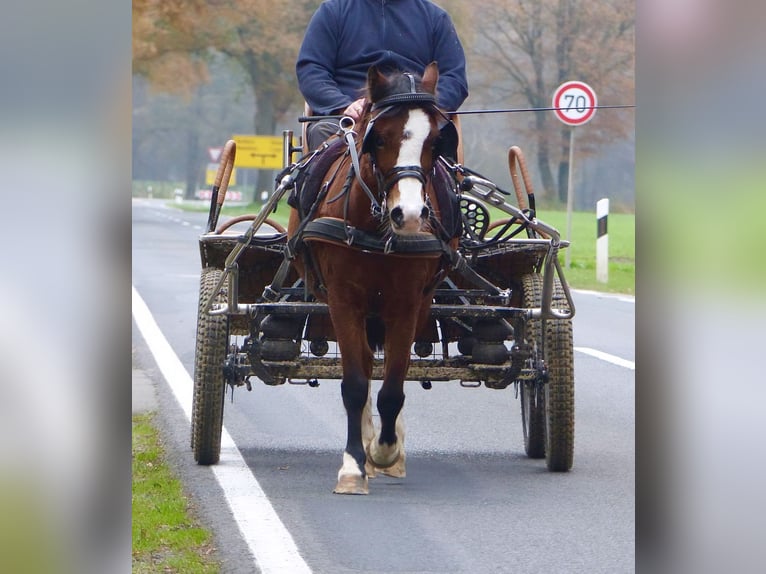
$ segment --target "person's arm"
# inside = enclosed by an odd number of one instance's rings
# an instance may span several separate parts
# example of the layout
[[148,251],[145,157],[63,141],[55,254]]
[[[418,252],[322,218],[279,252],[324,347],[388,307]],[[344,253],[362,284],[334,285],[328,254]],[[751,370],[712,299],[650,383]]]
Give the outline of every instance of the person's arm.
[[434,55],[439,67],[439,79],[437,87],[439,105],[446,111],[456,111],[468,96],[468,87],[466,75],[466,65],[464,51],[453,24],[448,15],[444,13],[436,22],[435,31],[435,42]]
[[327,115],[337,110],[346,108],[351,102],[350,98],[341,92],[334,78],[339,23],[337,15],[333,13],[327,4],[322,4],[312,18],[307,28],[296,63],[296,72],[300,91],[315,114]]

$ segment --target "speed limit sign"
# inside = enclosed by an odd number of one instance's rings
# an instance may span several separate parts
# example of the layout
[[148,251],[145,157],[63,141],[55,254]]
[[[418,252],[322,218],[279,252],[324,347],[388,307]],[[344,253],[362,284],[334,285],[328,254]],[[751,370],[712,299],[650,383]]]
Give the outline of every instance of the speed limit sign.
[[566,124],[572,126],[578,126],[587,123],[595,114],[597,103],[596,93],[588,84],[578,81],[569,81],[560,85],[554,93],[553,100],[553,107],[556,114],[561,121]]

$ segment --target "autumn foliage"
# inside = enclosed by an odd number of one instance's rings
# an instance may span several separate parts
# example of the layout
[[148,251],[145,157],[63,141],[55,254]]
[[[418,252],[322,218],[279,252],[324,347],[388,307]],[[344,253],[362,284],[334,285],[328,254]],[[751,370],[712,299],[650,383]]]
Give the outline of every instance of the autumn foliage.
[[[465,48],[471,96],[466,104],[472,107],[500,108],[507,107],[526,108],[549,107],[555,87],[568,80],[581,80],[591,85],[598,94],[599,104],[634,104],[634,0],[473,0],[470,4],[459,0],[443,0],[435,2],[449,10]],[[322,0],[134,0],[133,5],[133,72],[148,79],[153,90],[178,94],[190,94],[209,78],[208,65],[212,54],[227,56],[231,62],[236,62],[255,96],[254,133],[273,134],[278,121],[302,106],[295,76],[295,62],[307,23]],[[530,142],[525,151],[537,163],[537,179],[542,185],[542,195],[565,199],[568,168],[569,130],[550,112],[527,113],[520,117],[498,116],[492,119],[495,131],[512,122],[516,141]],[[587,138],[579,139],[578,154],[598,153],[613,142],[630,140],[633,129],[633,109],[597,113],[587,127]],[[484,135],[473,138],[479,145],[489,140]]]

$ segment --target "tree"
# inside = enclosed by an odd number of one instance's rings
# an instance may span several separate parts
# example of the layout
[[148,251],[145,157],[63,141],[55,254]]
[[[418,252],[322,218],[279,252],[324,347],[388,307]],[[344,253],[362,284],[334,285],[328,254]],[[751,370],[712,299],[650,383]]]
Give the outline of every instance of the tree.
[[[482,34],[476,36],[472,48],[476,71],[472,79],[472,92],[483,94],[483,98],[500,97],[512,106],[537,108],[550,106],[552,93],[564,81],[576,79],[590,83],[598,93],[600,103],[633,103],[634,35],[634,13],[632,0],[605,0],[601,2],[576,0],[477,0],[475,7],[476,19],[482,22]],[[526,127],[527,134],[535,139],[537,161],[541,182],[547,196],[555,197],[557,188],[559,201],[566,201],[569,151],[569,128],[564,126],[548,111],[531,114],[531,121]],[[577,148],[586,154],[603,142],[624,138],[633,125],[625,112],[607,111],[597,114],[588,127],[588,144]]]
[[134,179],[186,181],[186,198],[192,199],[204,180],[205,168],[209,160],[206,147],[221,146],[234,133],[240,133],[252,120],[252,92],[234,63],[222,55],[208,61],[209,82],[194,89],[192,96],[171,94],[150,89],[149,83],[145,77],[134,74],[132,91],[133,115],[132,127],[133,131],[132,162]]
[[[227,6],[219,10],[220,21],[217,48],[239,63],[252,84],[256,100],[254,120],[255,133],[267,135],[275,133],[277,121],[300,101],[295,74],[295,62],[307,23],[320,1],[316,0],[284,0],[278,3],[268,0],[236,0],[223,3]],[[257,187],[262,190],[272,188],[271,172],[260,170]]]
[[[321,0],[286,0],[276,3],[265,0],[137,0],[134,4],[133,20],[134,32],[133,54],[134,72],[147,78],[156,90],[193,95],[195,88],[208,80],[207,62],[213,51],[225,54],[240,65],[252,86],[255,102],[253,126],[256,134],[273,135],[277,122],[299,99],[294,67],[303,33],[310,17]],[[272,188],[271,173],[260,170],[257,185],[260,190]]]

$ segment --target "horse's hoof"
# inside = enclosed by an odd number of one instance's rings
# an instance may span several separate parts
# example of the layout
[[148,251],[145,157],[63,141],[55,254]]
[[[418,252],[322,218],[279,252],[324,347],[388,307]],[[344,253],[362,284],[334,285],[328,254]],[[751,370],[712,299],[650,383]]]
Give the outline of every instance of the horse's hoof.
[[364,495],[369,494],[368,481],[367,476],[351,475],[340,476],[333,492],[337,494]]
[[403,449],[400,455],[396,462],[392,465],[386,468],[379,469],[379,473],[395,478],[406,478],[405,455]]
[[381,446],[376,440],[373,440],[368,447],[366,455],[369,461],[376,469],[380,470],[387,469],[397,464],[403,458],[403,449],[399,443],[392,445]]

